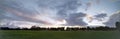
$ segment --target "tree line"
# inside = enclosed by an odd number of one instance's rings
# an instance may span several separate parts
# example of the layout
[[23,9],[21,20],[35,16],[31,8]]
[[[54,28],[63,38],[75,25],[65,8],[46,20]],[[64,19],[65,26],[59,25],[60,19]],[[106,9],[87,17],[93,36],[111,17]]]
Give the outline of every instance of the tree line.
[[45,28],[34,26],[33,26],[30,28],[19,28],[21,27],[15,28],[4,27],[0,27],[0,30],[49,30],[62,31],[79,31],[79,30],[86,31],[90,31],[88,30],[92,31],[91,30],[95,31],[99,31],[99,30],[103,31],[114,30],[119,30],[120,32],[120,22],[116,22],[115,25],[116,23],[116,28],[104,26],[94,27],[89,27],[89,26],[85,28],[76,28],[78,27],[74,28],[71,28],[67,27],[66,30],[65,29],[65,27],[53,28]]
[[104,26],[106,27],[102,26],[98,27],[92,27],[80,28],[75,27],[77,28],[71,28],[67,27],[66,30],[64,30],[64,27],[54,28],[43,28],[35,26],[30,27],[32,28],[21,28],[17,27],[19,28],[14,28],[4,27],[0,27],[1,30],[48,30],[61,31],[79,31],[79,30],[86,31],[92,30],[95,31],[99,31],[99,30],[103,31],[112,30],[116,30],[116,28],[112,28],[108,27]]

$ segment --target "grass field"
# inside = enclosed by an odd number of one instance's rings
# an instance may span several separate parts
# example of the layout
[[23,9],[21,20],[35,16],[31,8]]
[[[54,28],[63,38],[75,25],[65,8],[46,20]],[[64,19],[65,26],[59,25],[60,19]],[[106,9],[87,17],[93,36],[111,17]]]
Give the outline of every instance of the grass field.
[[120,39],[120,32],[116,31],[37,31],[23,30],[17,30],[19,31],[15,30],[0,30],[0,39]]

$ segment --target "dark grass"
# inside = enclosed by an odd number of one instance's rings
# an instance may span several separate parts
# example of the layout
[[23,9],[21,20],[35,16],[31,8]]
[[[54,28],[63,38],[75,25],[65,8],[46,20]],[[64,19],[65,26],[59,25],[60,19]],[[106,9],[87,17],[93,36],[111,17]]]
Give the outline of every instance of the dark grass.
[[24,30],[0,30],[0,39],[120,39],[120,32],[116,31],[38,31]]

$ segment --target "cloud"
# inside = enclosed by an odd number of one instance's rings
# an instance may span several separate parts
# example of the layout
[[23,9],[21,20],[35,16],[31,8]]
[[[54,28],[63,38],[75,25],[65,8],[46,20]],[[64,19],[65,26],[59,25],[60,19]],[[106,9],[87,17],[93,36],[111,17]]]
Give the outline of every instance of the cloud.
[[106,16],[107,18],[107,14],[106,13],[102,13],[100,14],[94,15],[95,19],[100,20],[98,21],[103,21]]
[[92,2],[89,2],[87,3],[86,4],[87,7],[85,9],[86,12],[92,5]]
[[104,25],[112,27],[116,27],[115,24],[116,22],[120,20],[120,11],[119,11],[115,13],[110,16],[108,21],[103,23],[106,24]]
[[[51,13],[54,13],[52,10],[46,7],[39,7],[37,3],[34,3],[37,1],[30,1],[26,2],[22,1],[13,1],[5,0],[7,1],[3,1],[0,6],[0,7],[4,12],[5,14],[4,15],[5,17],[3,19],[6,17],[7,18],[9,18],[19,20],[27,21],[40,23],[47,24],[51,24],[54,22],[51,22],[55,20],[51,18],[54,14]],[[48,21],[44,20],[46,19],[50,21]],[[32,4],[31,5],[31,3],[32,3]],[[49,16],[46,16],[47,15]],[[36,18],[37,17],[39,18]]]
[[74,25],[72,26],[77,25],[84,26],[88,24],[84,22],[83,19],[86,15],[87,14],[82,13],[81,11],[80,13],[76,13],[70,14],[68,20],[67,18],[68,25]]
[[96,0],[96,3],[99,4],[102,2],[100,0]]
[[61,19],[63,20],[70,17],[67,15],[70,15],[72,13],[76,12],[77,8],[82,5],[81,4],[79,1],[81,0],[48,0],[50,1],[46,0],[10,0],[12,1],[8,0],[1,0],[0,3],[0,10],[1,14],[0,12],[0,17],[2,20],[7,19],[8,20],[12,20],[9,22],[16,21],[23,21],[37,23],[41,24],[45,24],[49,25],[54,24]]
[[[83,21],[84,17],[86,17],[86,15],[87,15],[88,19],[86,19],[91,21],[94,20],[94,16],[95,18],[95,20],[99,20],[100,22],[101,18],[103,20],[106,16],[107,18],[107,14],[103,13],[93,16],[90,16],[86,14],[89,14],[90,13],[84,13],[80,12],[80,13],[77,12],[79,8],[87,8],[85,9],[88,10],[92,5],[93,3],[91,1],[86,3],[87,2],[83,3],[81,3],[81,0],[0,0],[0,19],[1,21],[6,19],[11,21],[7,23],[9,23],[13,21],[20,21],[16,24],[18,24],[22,22],[29,22],[43,24],[50,25],[59,24],[59,23],[61,24],[63,23],[62,22],[66,21],[66,22],[62,24],[72,25],[79,25],[83,26],[88,24]],[[95,2],[100,2],[99,0]],[[111,18],[110,20],[112,20],[111,15],[110,19]],[[106,22],[105,24],[110,24]],[[27,24],[29,23],[24,23]],[[84,6],[85,3],[85,7]],[[84,11],[86,12],[88,11]],[[92,15],[91,13],[90,15]],[[57,21],[58,23],[56,23]],[[81,7],[82,6],[84,7]]]
[[29,28],[34,25],[37,25],[37,23],[25,21],[21,21],[11,20],[5,19],[0,22],[1,27],[5,27],[14,28],[20,27],[21,28],[25,28],[25,27]]
[[61,5],[57,6],[58,11],[57,15],[62,16],[62,18],[67,17],[69,14],[74,13],[77,11],[77,7],[78,8],[82,5],[80,1],[81,0],[68,0],[70,1],[65,1],[67,2]]

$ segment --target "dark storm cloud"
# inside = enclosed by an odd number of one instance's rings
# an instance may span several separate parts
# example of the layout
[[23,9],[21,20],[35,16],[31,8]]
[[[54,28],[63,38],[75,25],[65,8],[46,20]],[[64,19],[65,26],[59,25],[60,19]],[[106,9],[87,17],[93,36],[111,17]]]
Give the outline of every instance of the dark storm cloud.
[[84,22],[83,19],[86,15],[87,14],[82,13],[81,11],[80,13],[76,13],[70,14],[67,20],[69,26],[70,25],[77,25],[84,26],[88,24]]
[[[1,8],[0,12],[1,11],[0,15],[1,17],[0,18],[3,19],[13,20],[20,21],[26,21],[39,23],[46,24],[50,24],[55,23],[56,20],[61,19],[66,19],[66,21],[68,22],[68,26],[69,24],[74,25],[86,25],[86,23],[82,20],[84,19],[80,17],[83,17],[87,14],[81,13],[76,13],[77,9],[77,8],[81,6],[81,4],[80,0],[48,0],[50,1],[46,0],[0,0],[0,10]],[[49,21],[46,21],[47,20]]]
[[107,14],[106,13],[103,13],[95,15],[95,17],[103,18],[107,16]]
[[57,14],[60,16],[67,17],[69,14],[74,13],[78,10],[76,9],[81,6],[81,4],[79,0],[71,0],[67,1],[65,4],[58,6],[57,7],[58,11],[59,10]]
[[110,16],[108,21],[104,23],[106,25],[111,27],[115,27],[115,23],[120,20],[120,11],[116,13],[115,13]]
[[100,21],[104,20],[104,18],[108,16],[107,15],[106,13],[100,13],[102,14],[98,14],[93,17],[97,17],[95,19],[99,20]]

